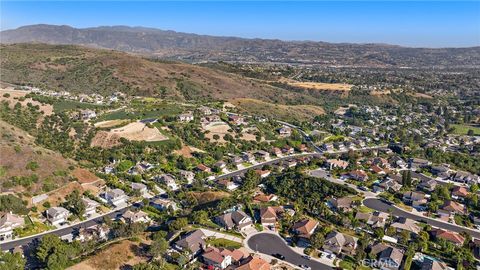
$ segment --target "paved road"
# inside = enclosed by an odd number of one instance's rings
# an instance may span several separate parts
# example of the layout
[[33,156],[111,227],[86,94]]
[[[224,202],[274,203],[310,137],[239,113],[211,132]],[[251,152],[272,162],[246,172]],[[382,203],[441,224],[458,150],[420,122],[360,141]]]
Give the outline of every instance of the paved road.
[[297,266],[302,265],[308,265],[314,270],[333,269],[329,266],[314,260],[307,260],[290,248],[282,238],[275,234],[269,233],[259,233],[249,238],[247,242],[248,247],[253,250],[270,256],[275,253],[279,253],[285,256],[285,261],[286,261]]
[[444,222],[430,218],[420,216],[403,210],[387,204],[383,202],[378,199],[372,198],[368,198],[363,201],[363,204],[368,207],[375,210],[388,213],[389,209],[394,216],[407,218],[415,220],[419,222],[424,222],[434,227],[452,231],[459,233],[463,231],[475,238],[480,239],[480,231],[475,230],[449,223]]
[[108,217],[113,218],[120,214],[123,214],[127,210],[129,206],[126,207],[111,213],[94,218],[85,222],[72,225],[72,226],[53,231],[42,233],[44,234],[37,235],[8,242],[0,244],[0,249],[5,251],[12,249],[17,246],[22,246],[27,245],[38,239],[41,239],[44,235],[49,234],[54,234],[58,236],[64,236],[69,234],[75,231],[80,228],[87,228],[103,222],[103,218],[107,216]]
[[247,171],[253,169],[257,169],[261,168],[266,165],[270,165],[278,163],[285,160],[295,159],[296,158],[308,156],[320,156],[320,154],[318,153],[307,153],[303,154],[300,154],[292,155],[274,159],[256,164],[248,167],[225,174],[216,177],[214,180],[215,181],[223,179],[230,178],[234,176],[242,174]]
[[[312,156],[316,156],[318,157],[323,156],[324,153],[333,154],[342,154],[347,153],[351,150],[345,150],[341,151],[324,152],[320,153],[317,152],[313,153],[308,153],[292,155],[270,160],[271,161],[266,161],[243,169],[234,171],[229,173],[218,176],[217,177],[213,179],[215,181],[232,177],[236,175],[239,175],[251,169],[256,169],[261,168],[266,165],[269,165],[279,163],[280,161],[298,158],[299,157]],[[374,147],[368,147],[360,149],[354,149],[353,151],[359,152],[363,152],[376,149],[384,149],[387,147],[385,146],[376,146]]]
[[324,151],[319,147],[312,141],[310,136],[304,131],[299,127],[284,121],[277,120],[278,123],[282,124],[291,128],[297,129],[303,136],[307,142],[308,143],[314,148],[316,152],[321,153]]
[[352,188],[359,193],[362,194],[366,197],[375,197],[378,195],[368,190],[362,190],[355,185],[333,177],[329,176],[331,174],[325,170],[321,168],[319,169],[308,172],[310,176],[318,178],[322,178],[334,183],[341,185],[345,185],[351,188]]

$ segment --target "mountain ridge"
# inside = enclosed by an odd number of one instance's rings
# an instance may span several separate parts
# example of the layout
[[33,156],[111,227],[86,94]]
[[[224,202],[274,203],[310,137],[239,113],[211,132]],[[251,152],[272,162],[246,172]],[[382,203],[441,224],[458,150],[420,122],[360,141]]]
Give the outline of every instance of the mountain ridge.
[[34,42],[52,44],[64,44],[79,45],[116,50],[167,59],[189,62],[218,61],[287,63],[291,64],[330,66],[374,67],[480,67],[480,47],[458,48],[416,48],[385,44],[367,43],[363,44],[347,43],[334,43],[311,41],[284,41],[276,39],[253,39],[192,34],[146,27],[114,26],[103,26],[78,29],[67,25],[54,25],[41,24],[21,27],[0,32],[1,43],[29,43]]

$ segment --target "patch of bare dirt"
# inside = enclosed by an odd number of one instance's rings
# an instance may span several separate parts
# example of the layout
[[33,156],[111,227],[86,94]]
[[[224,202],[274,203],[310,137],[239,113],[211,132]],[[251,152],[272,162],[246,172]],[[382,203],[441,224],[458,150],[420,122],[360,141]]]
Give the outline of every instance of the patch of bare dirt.
[[81,168],[77,168],[72,171],[72,175],[76,178],[77,178],[77,181],[82,184],[91,183],[98,181],[100,178],[99,179],[96,175],[89,171],[85,169]]
[[137,264],[141,262],[144,262],[148,259],[140,255],[140,244],[129,240],[123,240],[123,241],[110,245],[109,247],[103,250],[92,257],[78,264],[67,269],[72,270],[82,270],[86,269],[103,270],[110,270],[127,269],[126,266],[131,266]]
[[[44,115],[47,116],[53,114],[53,106],[49,104],[43,104],[30,98],[25,98],[25,100],[21,101],[19,99],[24,97],[30,92],[28,91],[18,90],[14,90],[11,86],[6,88],[0,88],[0,102],[4,100],[8,101],[11,108],[13,108],[17,102],[21,104],[22,106],[26,107],[28,103],[30,103],[34,106],[39,106],[39,110],[44,112]],[[9,95],[9,97],[4,97],[5,93]]]
[[94,138],[92,139],[91,146],[98,146],[104,148],[111,148],[120,144],[119,138],[124,138],[128,140],[137,141],[144,141],[151,142],[168,140],[168,137],[164,135],[155,127],[149,127],[145,124],[140,122],[134,122],[128,124],[125,126],[113,129],[109,131],[102,131],[98,132]]

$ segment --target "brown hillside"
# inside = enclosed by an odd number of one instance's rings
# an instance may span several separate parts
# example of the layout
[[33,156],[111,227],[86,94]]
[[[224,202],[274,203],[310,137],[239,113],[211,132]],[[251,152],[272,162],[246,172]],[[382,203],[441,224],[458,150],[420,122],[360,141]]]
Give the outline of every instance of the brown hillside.
[[[35,145],[34,138],[24,131],[4,122],[0,119],[0,189],[3,191],[11,191],[20,192],[27,191],[31,194],[39,193],[62,186],[73,179],[69,166],[75,166],[75,162],[64,158],[60,154]],[[39,179],[29,185],[22,186],[22,184],[7,185],[12,182],[12,177],[30,177],[35,174]],[[33,169],[27,169],[29,163]]]
[[265,102],[260,100],[252,99],[243,98],[231,100],[232,105],[233,104],[242,110],[259,115],[280,119],[292,120],[293,119],[311,119],[318,115],[321,115],[325,113],[324,109],[322,107],[311,105],[286,105],[276,104]]
[[122,91],[133,95],[156,96],[164,98],[195,100],[202,98],[214,99],[253,98],[273,102],[287,103],[291,100],[298,100],[303,95],[277,88],[248,79],[241,76],[207,68],[183,63],[159,61],[140,57],[121,52],[66,45],[22,44],[0,45],[0,63],[2,67],[1,76],[3,81],[15,84],[29,84],[47,89],[58,90],[66,90],[71,92],[108,94],[117,91]]

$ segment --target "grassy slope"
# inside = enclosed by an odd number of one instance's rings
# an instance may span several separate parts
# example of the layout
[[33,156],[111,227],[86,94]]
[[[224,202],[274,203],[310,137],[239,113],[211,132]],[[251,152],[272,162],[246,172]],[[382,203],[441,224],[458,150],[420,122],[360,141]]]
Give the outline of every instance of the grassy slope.
[[479,136],[480,134],[480,127],[461,124],[452,124],[451,126],[455,128],[454,133],[460,135],[467,135],[467,134],[469,130],[473,130],[474,131],[474,135]]
[[122,91],[133,95],[155,96],[180,100],[198,100],[199,98],[224,100],[244,97],[260,99],[265,101],[285,103],[303,98],[304,95],[266,85],[241,76],[203,67],[173,62],[156,61],[120,52],[88,48],[77,46],[34,44],[16,44],[12,45],[0,45],[0,63],[2,67],[2,81],[17,84],[32,84],[46,89],[57,90],[66,90],[71,92],[108,94],[117,91]]
[[[19,186],[13,189],[18,192],[27,191],[33,194],[41,191],[44,183],[48,182],[52,183],[53,187],[59,187],[71,180],[69,168],[70,165],[75,165],[74,161],[68,160],[57,153],[35,145],[34,138],[24,131],[0,120],[0,151],[2,158],[0,158],[0,164],[3,172],[0,178],[0,186],[14,176],[30,176],[34,174],[38,176],[38,182],[33,184],[29,189]],[[37,162],[38,168],[34,170],[26,169],[28,162]]]
[[243,110],[251,112],[260,115],[282,119],[311,119],[314,117],[325,113],[323,109],[319,106],[307,105],[287,105],[275,104],[262,101],[261,100],[240,98],[232,100],[231,103]]

